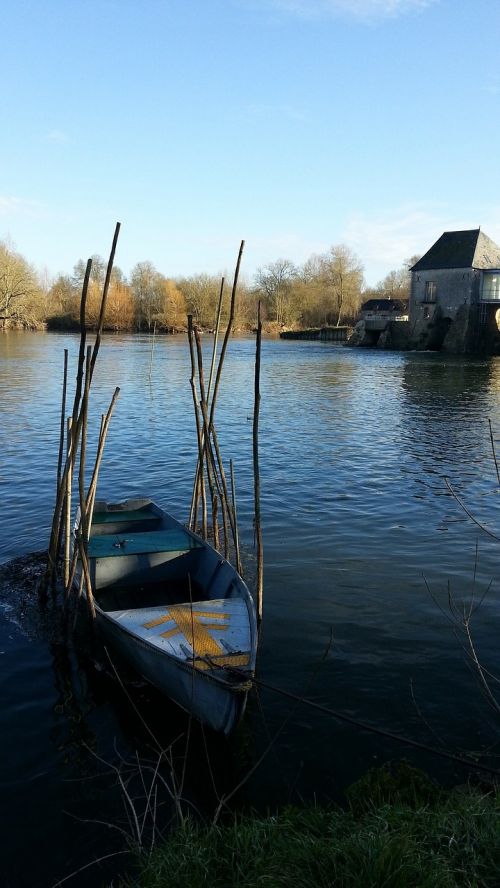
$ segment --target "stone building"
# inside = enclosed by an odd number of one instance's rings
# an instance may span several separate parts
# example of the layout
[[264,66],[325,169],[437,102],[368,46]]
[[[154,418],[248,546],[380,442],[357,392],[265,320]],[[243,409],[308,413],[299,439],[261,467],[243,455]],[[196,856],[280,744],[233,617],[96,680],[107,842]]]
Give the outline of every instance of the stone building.
[[445,232],[411,269],[412,276],[409,307],[409,344],[410,348],[435,349],[456,353],[476,352],[489,354],[500,353],[500,247],[479,229]]
[[404,339],[400,342],[395,333],[398,327],[405,330],[408,326],[408,304],[403,300],[384,298],[372,298],[362,304],[356,325],[348,341],[349,345],[364,346],[374,346],[395,348],[400,347],[405,347],[406,343]]

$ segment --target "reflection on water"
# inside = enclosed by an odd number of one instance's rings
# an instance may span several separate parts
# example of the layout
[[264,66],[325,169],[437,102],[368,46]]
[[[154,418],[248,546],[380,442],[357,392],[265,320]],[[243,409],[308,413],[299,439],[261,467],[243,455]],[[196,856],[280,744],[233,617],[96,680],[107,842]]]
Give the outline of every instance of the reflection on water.
[[[412,699],[409,680],[423,715],[451,746],[478,749],[496,736],[456,639],[426,588],[445,603],[448,580],[457,598],[468,598],[474,579],[479,590],[493,585],[474,623],[478,647],[487,667],[497,673],[498,545],[478,532],[445,487],[445,476],[484,524],[500,529],[488,420],[499,439],[500,360],[343,349],[327,343],[265,341],[263,347],[261,426],[262,507],[265,533],[265,616],[259,667],[265,680],[300,694],[323,653],[333,627],[334,647],[315,680],[311,696],[329,706],[433,743]],[[47,813],[38,827],[38,851],[50,872],[50,854],[57,856],[57,876],[81,857],[77,833],[64,814],[70,795],[90,819],[103,804],[112,806],[110,784],[64,782],[91,770],[88,747],[112,758],[115,741],[129,751],[146,742],[130,714],[130,707],[106,677],[65,660],[63,653],[36,638],[26,639],[7,609],[0,625],[2,724],[4,802],[20,811],[11,828],[22,836],[20,809],[28,804]],[[157,339],[151,382],[149,378],[150,343],[147,337],[116,336],[105,340],[100,354],[93,401],[90,447],[116,384],[122,391],[111,425],[101,477],[101,495],[115,498],[148,493],[181,518],[188,516],[195,452],[187,347],[180,337]],[[75,360],[78,344],[74,336],[13,333],[0,337],[0,455],[0,562],[46,545],[54,492],[63,349]],[[286,724],[271,752],[244,790],[243,799],[259,806],[322,794],[334,796],[369,765],[402,753],[392,745],[300,708]],[[221,390],[218,426],[224,455],[235,460],[242,538],[251,577],[253,570],[251,428],[254,345],[250,338],[231,342],[225,373],[232,386]],[[241,736],[227,748],[214,741],[212,753],[222,783],[228,760],[236,771],[251,761],[286,720],[291,704],[268,692],[252,699]],[[176,709],[153,693],[138,692],[164,741],[186,726]],[[201,807],[209,802],[211,787],[200,735],[191,764],[193,793]],[[450,767],[404,752],[448,781],[465,777]],[[96,854],[107,840],[97,828],[80,826]],[[28,742],[13,746],[6,738],[14,728]],[[53,850],[59,833],[67,837],[63,856]]]

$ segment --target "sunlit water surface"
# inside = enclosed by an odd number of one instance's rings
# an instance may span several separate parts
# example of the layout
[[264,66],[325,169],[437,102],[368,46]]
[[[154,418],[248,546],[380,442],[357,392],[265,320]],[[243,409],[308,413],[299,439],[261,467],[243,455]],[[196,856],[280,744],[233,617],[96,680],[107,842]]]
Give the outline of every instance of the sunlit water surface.
[[[391,731],[437,745],[437,737],[454,749],[479,750],[495,742],[499,725],[484,702],[448,619],[448,587],[457,602],[488,593],[472,624],[483,664],[498,675],[499,543],[479,531],[447,489],[445,477],[479,522],[500,535],[498,492],[488,419],[496,439],[500,438],[500,360],[348,349],[328,344],[271,340],[263,343],[260,451],[265,552],[265,615],[258,670],[262,680]],[[93,821],[121,822],[121,801],[112,775],[97,778],[96,754],[116,763],[118,750],[134,751],[142,740],[126,701],[109,680],[79,665],[65,663],[64,653],[49,644],[46,633],[25,625],[5,593],[0,611],[0,759],[4,885],[48,886],[110,848],[110,829]],[[117,336],[104,339],[92,392],[90,450],[94,446],[97,426],[117,384],[122,390],[111,426],[100,481],[100,496],[115,499],[146,493],[183,520],[188,515],[196,451],[186,341],[180,337],[158,339],[151,369],[151,342],[147,337]],[[344,787],[371,766],[403,755],[448,782],[466,778],[466,771],[339,722],[262,689],[251,699],[242,729],[228,744],[209,737],[216,777],[229,785],[238,768],[250,767],[272,736],[276,738],[270,752],[238,797],[238,803],[260,807],[308,798],[339,798]],[[0,516],[0,563],[46,547],[54,496],[64,347],[69,349],[72,390],[78,342],[74,336],[10,333],[0,336]],[[246,337],[231,342],[218,409],[218,430],[224,455],[235,462],[240,529],[250,578],[254,570],[251,464],[254,342]],[[159,731],[185,731],[185,719],[157,695],[145,692],[143,705]],[[192,797],[203,807],[207,777],[203,742],[194,738]],[[106,876],[90,869],[67,884],[94,885]]]

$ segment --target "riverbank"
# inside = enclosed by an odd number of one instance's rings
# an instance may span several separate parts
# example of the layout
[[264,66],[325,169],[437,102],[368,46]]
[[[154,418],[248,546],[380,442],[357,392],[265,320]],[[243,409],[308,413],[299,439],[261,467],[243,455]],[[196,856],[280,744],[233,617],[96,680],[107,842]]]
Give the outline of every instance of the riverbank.
[[121,886],[129,888],[200,888],[207,885],[227,888],[269,885],[275,888],[293,886],[367,886],[435,888],[470,885],[492,888],[497,885],[500,866],[500,791],[463,786],[452,790],[441,790],[421,772],[400,763],[395,769],[382,768],[371,772],[348,789],[346,807],[289,807],[272,816],[236,815],[223,825],[199,826],[191,820],[177,830],[149,856],[141,858],[136,871]]

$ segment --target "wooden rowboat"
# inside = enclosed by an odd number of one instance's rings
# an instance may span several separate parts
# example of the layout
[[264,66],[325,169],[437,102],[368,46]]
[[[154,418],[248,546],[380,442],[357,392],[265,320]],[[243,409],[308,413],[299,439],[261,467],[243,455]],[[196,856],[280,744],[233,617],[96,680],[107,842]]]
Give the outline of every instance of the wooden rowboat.
[[[88,546],[89,564],[98,625],[105,638],[140,674],[204,724],[227,734],[233,730],[242,716],[255,667],[257,640],[255,607],[247,586],[231,564],[207,543],[148,499],[129,499],[116,504],[99,501],[95,503]],[[77,515],[75,531],[80,523]]]

